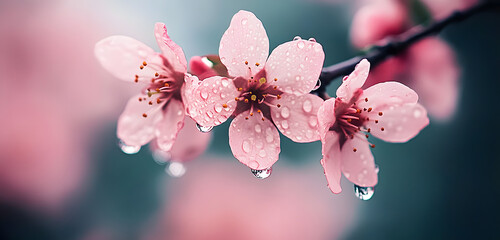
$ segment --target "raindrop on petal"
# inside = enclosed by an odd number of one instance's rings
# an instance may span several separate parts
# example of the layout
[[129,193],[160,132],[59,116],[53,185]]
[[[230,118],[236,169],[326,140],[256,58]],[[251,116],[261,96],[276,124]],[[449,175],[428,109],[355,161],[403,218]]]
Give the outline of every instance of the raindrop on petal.
[[165,168],[166,173],[171,176],[174,177],[181,177],[186,173],[186,169],[184,165],[180,162],[175,161],[171,161],[169,165]]
[[366,200],[364,201],[371,199],[374,193],[374,187],[363,187],[356,185],[354,185],[354,190],[355,196],[362,200]]
[[314,38],[309,38],[308,40],[312,42],[316,42],[316,39]]
[[297,44],[297,47],[300,49],[304,48],[305,44],[303,41],[299,41]]
[[293,39],[293,41],[301,40],[302,38],[299,36],[295,36]]
[[311,112],[312,110],[312,104],[310,100],[305,100],[303,104],[303,110],[307,113]]
[[119,144],[119,146],[122,151],[123,152],[127,154],[135,154],[139,152],[141,148],[141,146],[135,146],[127,145],[122,141],[120,140],[118,144]]
[[171,155],[169,152],[163,151],[158,149],[158,150],[153,151],[153,153],[152,155],[154,160],[157,164],[162,165],[166,164],[171,159]]
[[286,119],[287,118],[289,117],[290,113],[289,109],[287,107],[283,107],[281,111],[281,116]]
[[272,172],[272,168],[266,168],[268,169],[259,170],[251,169],[251,171],[256,178],[260,179],[264,179],[268,178],[271,174]]
[[213,129],[213,126],[207,126],[207,127],[199,125],[200,124],[196,123],[196,126],[199,131],[202,132],[206,133],[209,132]]

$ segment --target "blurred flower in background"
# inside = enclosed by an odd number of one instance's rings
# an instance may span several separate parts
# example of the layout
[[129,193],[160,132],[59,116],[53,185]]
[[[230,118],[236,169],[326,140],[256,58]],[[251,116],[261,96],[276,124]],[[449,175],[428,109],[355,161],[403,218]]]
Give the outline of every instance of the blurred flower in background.
[[347,195],[332,198],[327,188],[319,167],[301,166],[297,168],[292,168],[282,165],[274,172],[272,177],[263,181],[255,178],[243,167],[230,160],[204,159],[191,164],[190,173],[177,181],[173,181],[169,184],[167,193],[169,199],[156,220],[151,220],[154,228],[145,230],[145,240],[160,239],[186,240],[207,239],[222,240],[237,239],[241,240],[260,239],[264,240],[325,239],[338,239],[349,229],[355,218],[354,211],[358,203],[353,196]]

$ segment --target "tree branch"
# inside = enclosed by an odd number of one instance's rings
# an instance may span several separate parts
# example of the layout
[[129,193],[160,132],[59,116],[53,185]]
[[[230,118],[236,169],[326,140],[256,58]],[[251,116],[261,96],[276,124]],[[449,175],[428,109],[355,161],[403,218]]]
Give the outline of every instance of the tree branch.
[[364,55],[357,56],[342,62],[323,68],[320,76],[321,86],[312,92],[325,99],[327,97],[326,92],[326,87],[334,80],[349,74],[353,71],[355,67],[362,59],[366,59],[370,62],[372,66],[376,66],[384,61],[391,56],[395,56],[403,52],[415,43],[424,38],[438,33],[443,29],[452,23],[460,22],[478,13],[488,10],[495,9],[500,7],[500,3],[496,1],[483,1],[468,9],[461,11],[456,11],[449,16],[441,20],[435,22],[426,27],[418,26],[406,32],[395,37],[386,44],[379,46],[374,46],[369,52]]

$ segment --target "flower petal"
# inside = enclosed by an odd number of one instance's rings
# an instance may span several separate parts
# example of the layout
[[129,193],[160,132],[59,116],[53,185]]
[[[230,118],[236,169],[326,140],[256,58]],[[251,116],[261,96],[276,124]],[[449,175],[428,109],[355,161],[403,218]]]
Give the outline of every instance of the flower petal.
[[174,41],[171,40],[167,33],[166,25],[162,23],[155,23],[155,35],[157,43],[161,50],[163,55],[168,61],[169,64],[171,64],[172,68],[178,72],[185,73],[187,70],[187,63],[186,58],[183,51],[181,47],[177,45]]
[[224,122],[229,118],[236,108],[237,103],[235,99],[239,94],[232,80],[224,77],[216,76],[208,78],[200,82],[196,76],[186,76],[186,84],[183,99],[187,109],[188,114],[199,124],[206,127],[219,125]]
[[410,88],[398,82],[385,82],[376,84],[363,91],[357,103],[360,108],[372,108],[374,111],[370,113],[378,113],[377,109],[378,110],[388,105],[400,104],[409,103],[415,103],[418,101],[418,97],[417,93]]
[[329,132],[329,128],[332,127],[336,120],[335,115],[335,98],[330,98],[322,103],[322,104],[318,110],[317,114],[318,116],[318,130],[320,134],[320,135],[323,139],[327,133]]
[[342,166],[342,170],[345,177],[355,184],[362,187],[372,187],[376,185],[378,180],[376,167],[374,162],[374,158],[371,152],[371,150],[368,142],[364,135],[357,133],[353,139],[348,139],[342,147],[341,152]]
[[250,111],[245,111],[235,117],[230,126],[229,131],[229,143],[234,156],[242,163],[253,169],[260,170],[271,167],[278,159],[280,151],[280,139],[279,134],[272,122],[267,119],[262,120],[259,115],[250,116]]
[[[401,105],[386,105],[382,108],[378,108],[373,114],[369,122],[365,124],[366,127],[371,129],[371,134],[385,141],[392,142],[405,142],[416,136],[423,128],[429,124],[429,121],[426,109],[421,105],[417,103],[409,103]],[[374,114],[382,111],[383,116],[376,115]],[[378,123],[375,123],[374,119],[378,119]]]
[[207,148],[210,142],[211,137],[211,133],[204,133],[199,131],[196,127],[196,122],[189,117],[185,117],[184,122],[184,126],[178,133],[177,138],[170,152],[171,158],[175,161],[188,161],[192,160],[196,158],[204,152]]
[[368,76],[370,68],[370,63],[366,59],[362,59],[355,69],[347,78],[341,85],[337,90],[336,95],[346,102],[350,100],[353,95],[355,91],[363,86]]
[[314,87],[316,85],[323,66],[324,57],[325,57],[322,46],[318,43],[314,41],[308,41],[300,39],[302,40],[291,41],[280,45],[273,50],[265,67],[269,81],[274,85],[278,86],[278,90],[288,93],[298,95],[302,95],[310,92]]
[[339,142],[339,137],[337,133],[331,132],[327,132],[322,139],[322,149],[323,159],[320,161],[324,169],[324,173],[327,179],[328,186],[333,193],[340,193],[342,190],[340,183],[341,177],[341,157]]
[[322,105],[323,101],[320,97],[312,94],[307,94],[300,96],[296,96],[292,94],[288,94],[284,93],[280,100],[276,99],[274,101],[275,104],[280,104],[281,108],[271,108],[271,114],[273,121],[282,134],[294,141],[303,143],[316,141],[320,139],[318,128],[317,113],[320,106]]
[[265,63],[269,53],[269,41],[265,30],[260,20],[251,12],[241,10],[233,16],[229,27],[222,37],[220,44],[219,53],[222,63],[227,67],[229,75],[234,77],[241,76],[247,78],[251,76],[249,71],[249,67],[251,70],[251,74],[254,75],[264,68]]
[[133,82],[136,75],[141,76],[151,76],[147,78],[148,82],[154,76],[156,71],[151,68],[147,67],[141,70],[140,67],[144,61],[151,63],[162,64],[161,59],[155,51],[141,42],[132,38],[124,36],[111,36],[98,42],[95,47],[95,55],[104,68],[116,77],[125,81]]
[[164,118],[161,109],[164,104],[159,104],[149,105],[147,100],[139,101],[138,98],[148,98],[148,95],[136,95],[129,100],[125,109],[119,118],[118,122],[117,131],[118,138],[122,140],[126,144],[132,146],[143,146],[155,137],[155,130],[158,123]]
[[175,99],[171,99],[167,104],[166,108],[162,111],[163,113],[163,118],[158,124],[156,128],[157,145],[161,150],[166,151],[170,151],[176,140],[177,135],[184,124],[184,118],[185,116],[184,111],[184,107],[183,103]]

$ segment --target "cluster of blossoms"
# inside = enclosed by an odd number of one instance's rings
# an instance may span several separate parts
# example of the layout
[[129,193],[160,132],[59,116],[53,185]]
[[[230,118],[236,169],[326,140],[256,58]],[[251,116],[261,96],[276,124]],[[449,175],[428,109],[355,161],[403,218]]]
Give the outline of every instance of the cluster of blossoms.
[[[170,39],[163,24],[156,24],[155,36],[162,53],[157,53],[140,42],[125,36],[113,36],[100,41],[96,47],[96,55],[103,66],[118,78],[142,85],[141,93],[129,101],[118,122],[118,136],[125,146],[142,146],[154,139],[153,147],[177,161],[184,161],[194,158],[203,152],[207,145],[210,137],[206,131],[232,118],[229,130],[229,142],[232,153],[240,162],[251,168],[256,176],[263,178],[270,174],[272,165],[278,160],[280,151],[280,132],[295,142],[303,143],[321,140],[323,144],[323,165],[330,189],[339,194],[341,173],[354,184],[361,187],[374,187],[377,182],[377,172],[368,139],[369,134],[390,142],[405,142],[417,135],[428,123],[427,112],[417,101],[418,97],[414,91],[402,84],[394,82],[376,84],[365,90],[361,88],[368,76],[369,64],[366,60],[361,61],[352,74],[346,77],[337,92],[337,97],[326,100],[310,93],[317,84],[325,56],[321,45],[313,38],[306,40],[297,37],[292,41],[281,44],[269,54],[269,40],[262,24],[252,12],[240,11],[233,18],[229,27],[222,37],[219,50],[220,62],[204,57],[195,57],[190,60],[191,69],[188,74],[186,58],[181,48]],[[193,131],[196,124],[201,131]]]

